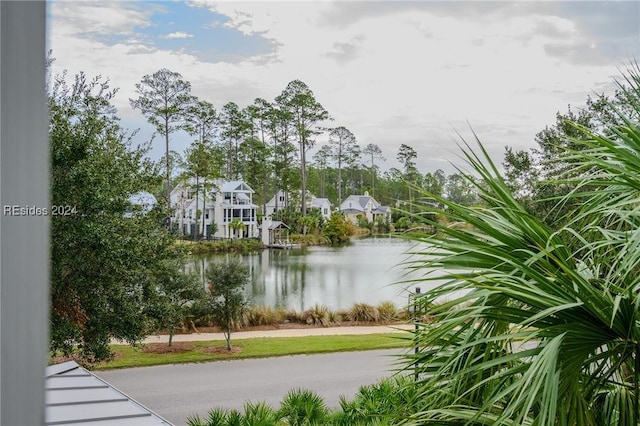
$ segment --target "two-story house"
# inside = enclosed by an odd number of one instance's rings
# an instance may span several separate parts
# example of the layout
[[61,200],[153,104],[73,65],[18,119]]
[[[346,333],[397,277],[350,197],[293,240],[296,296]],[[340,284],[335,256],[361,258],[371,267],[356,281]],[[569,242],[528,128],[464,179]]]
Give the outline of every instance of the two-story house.
[[391,208],[387,206],[383,206],[365,191],[364,195],[351,195],[344,200],[340,205],[339,210],[345,215],[345,219],[350,222],[356,224],[358,223],[358,216],[363,215],[370,224],[376,221],[381,217],[385,220],[390,219],[391,215]]
[[[300,201],[300,191],[297,191],[297,193],[289,194],[282,190],[280,190],[266,203],[264,215],[266,217],[270,217],[277,211],[287,207],[289,204],[299,209]],[[330,218],[332,206],[330,201],[326,198],[316,198],[312,193],[307,193],[307,209],[315,208],[319,209],[323,217],[326,219]]]
[[174,211],[171,222],[173,231],[185,235],[191,235],[196,232],[206,238],[242,238],[258,236],[257,219],[257,207],[252,201],[254,191],[244,181],[236,181],[228,182],[220,180],[214,181],[206,191],[200,189],[196,198],[196,192],[193,188],[195,181],[178,185],[171,193],[171,204]]
[[[219,190],[216,195],[216,209],[214,219],[218,229],[215,235],[226,238],[245,237],[257,237],[259,233],[257,219],[257,205],[253,204],[252,199],[254,192],[244,181],[232,181],[223,183],[219,186]],[[231,222],[238,222],[239,220],[244,225],[244,229],[235,229]]]

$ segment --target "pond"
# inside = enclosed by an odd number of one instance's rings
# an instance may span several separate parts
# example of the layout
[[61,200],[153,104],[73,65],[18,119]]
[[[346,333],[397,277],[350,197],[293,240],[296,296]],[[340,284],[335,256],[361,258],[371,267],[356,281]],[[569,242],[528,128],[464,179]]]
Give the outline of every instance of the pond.
[[[366,303],[376,305],[382,302],[393,301],[397,307],[406,306],[409,288],[412,292],[416,284],[399,284],[399,282],[417,275],[407,274],[407,269],[400,265],[411,256],[406,253],[414,248],[416,243],[397,238],[389,237],[371,237],[353,240],[349,245],[338,247],[312,247],[289,250],[271,249],[252,254],[242,255],[243,262],[249,267],[252,282],[245,288],[252,305],[264,305],[276,308],[281,307],[298,311],[306,310],[316,304],[324,305],[334,310],[350,308],[354,303]],[[195,257],[188,265],[188,270],[196,270],[205,284],[203,272],[210,262],[224,261],[228,255],[215,254]]]

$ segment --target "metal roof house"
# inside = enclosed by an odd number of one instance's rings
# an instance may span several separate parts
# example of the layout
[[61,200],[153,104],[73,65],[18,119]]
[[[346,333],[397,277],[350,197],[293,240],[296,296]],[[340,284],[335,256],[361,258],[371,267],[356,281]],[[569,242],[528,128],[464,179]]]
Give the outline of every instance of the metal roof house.
[[[201,189],[196,199],[196,192],[191,185],[195,185],[194,178],[190,182],[184,182],[176,186],[171,193],[171,205],[174,210],[171,220],[174,231],[187,235],[196,232],[196,226],[199,230],[199,233],[207,237],[222,238],[250,238],[258,236],[257,221],[257,205],[253,204],[253,197],[254,191],[243,181],[224,181],[220,179],[209,182],[211,185],[206,194],[204,214],[204,228],[202,218],[198,218],[198,210],[202,210],[203,200],[205,195]],[[234,229],[230,224],[234,221],[240,221],[244,226],[243,230]]]
[[110,425],[119,426],[168,425],[172,424],[96,376],[73,361],[63,363],[46,367],[45,414],[45,425]]
[[[265,204],[264,217],[271,216],[277,211],[292,205],[299,209],[300,199],[300,191],[293,191],[289,193],[282,190],[280,190]],[[331,202],[326,198],[316,198],[311,192],[307,191],[306,204],[307,208],[310,209],[316,208],[320,210],[321,215],[326,219],[330,218],[332,206]]]
[[387,206],[383,206],[365,191],[364,195],[351,195],[344,200],[340,205],[339,210],[344,214],[347,221],[357,224],[359,215],[364,216],[369,223],[375,222],[380,217],[386,219],[391,217],[391,209]]

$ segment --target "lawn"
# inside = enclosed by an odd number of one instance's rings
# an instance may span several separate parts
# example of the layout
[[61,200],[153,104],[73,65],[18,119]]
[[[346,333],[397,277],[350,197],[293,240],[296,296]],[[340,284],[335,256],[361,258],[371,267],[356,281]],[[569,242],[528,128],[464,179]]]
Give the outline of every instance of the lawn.
[[324,336],[291,337],[281,338],[269,337],[232,340],[232,352],[227,352],[225,341],[174,342],[171,348],[165,343],[157,343],[136,347],[125,345],[112,345],[112,349],[116,354],[115,360],[107,363],[102,363],[92,369],[99,370],[184,363],[217,361],[292,355],[398,348],[407,347],[411,344],[410,333],[385,333],[379,334]]

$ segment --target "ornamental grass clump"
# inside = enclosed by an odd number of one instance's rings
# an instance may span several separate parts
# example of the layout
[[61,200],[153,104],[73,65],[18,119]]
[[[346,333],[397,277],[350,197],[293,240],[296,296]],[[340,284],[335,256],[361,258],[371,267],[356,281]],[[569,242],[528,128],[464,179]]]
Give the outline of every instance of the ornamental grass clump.
[[331,311],[327,306],[315,304],[313,307],[305,311],[302,316],[307,324],[327,326],[330,324]]
[[396,307],[392,302],[381,302],[377,307],[379,315],[379,321],[385,323],[390,323],[395,321],[398,319],[398,315]]
[[276,309],[263,305],[259,305],[257,306],[252,306],[247,309],[243,316],[243,322],[245,326],[270,326],[284,323],[286,318],[286,312],[282,309]]
[[350,310],[348,314],[349,319],[357,323],[360,322],[376,322],[380,321],[380,313],[378,309],[374,306],[369,304],[363,303],[356,303]]

